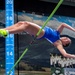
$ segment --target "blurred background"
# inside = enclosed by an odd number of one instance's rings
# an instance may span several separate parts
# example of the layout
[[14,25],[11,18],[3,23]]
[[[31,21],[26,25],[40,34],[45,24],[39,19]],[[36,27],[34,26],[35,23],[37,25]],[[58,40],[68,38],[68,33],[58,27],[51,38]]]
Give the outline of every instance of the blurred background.
[[[18,75],[30,75],[28,74],[37,75],[50,75],[50,74],[52,75],[51,69],[54,70],[55,70],[56,67],[63,68],[75,68],[75,66],[73,62],[75,62],[74,59],[70,59],[64,58],[56,48],[45,39],[39,39],[41,40],[36,40],[30,47],[26,54],[25,55],[19,63],[15,68],[15,74]],[[55,7],[56,5],[59,1],[60,0],[14,0],[14,20],[15,22],[13,23],[16,23],[20,21],[27,21],[35,23],[41,26],[42,26],[47,19],[50,14]],[[48,23],[47,26],[52,27],[54,29],[56,29],[60,24],[64,22],[65,23],[66,23],[75,28],[75,0],[64,0],[64,1],[55,14]],[[28,33],[24,32],[23,33],[17,34],[14,35],[14,48],[15,54],[14,59],[16,63],[17,60],[23,52],[25,49],[34,38],[35,37],[30,36]],[[5,55],[5,38],[0,37],[0,53],[1,51],[0,56],[0,73],[3,75],[5,71],[5,61],[6,63],[5,58],[6,58]],[[75,54],[75,45],[74,47],[75,39],[75,33],[67,29],[64,29],[64,30],[61,35],[62,36],[67,36],[72,39],[72,44],[67,48],[65,48],[68,53]],[[5,2],[4,0],[0,0],[1,4],[0,2],[0,28],[4,28],[6,24],[5,21]],[[61,60],[66,61],[64,62],[67,62],[62,65],[60,64],[62,64]],[[62,72],[63,74],[63,69]],[[71,62],[72,60],[72,64]],[[52,58],[53,57],[55,58]],[[52,60],[53,59],[55,60]],[[67,65],[68,64],[70,65]]]

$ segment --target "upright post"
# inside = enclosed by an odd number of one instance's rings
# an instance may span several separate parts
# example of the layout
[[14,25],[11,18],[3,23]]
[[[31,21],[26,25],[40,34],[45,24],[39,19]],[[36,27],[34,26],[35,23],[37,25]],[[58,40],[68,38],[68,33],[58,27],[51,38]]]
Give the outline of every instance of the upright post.
[[[14,36],[15,35],[11,34],[7,36],[9,37],[6,38],[6,46],[5,44],[6,48],[5,46],[6,50],[6,75],[8,75],[8,74],[10,70],[14,65]],[[6,23],[6,27],[10,26],[14,24],[14,5],[13,0],[5,0],[5,15]],[[14,69],[13,69],[10,75],[14,75]]]

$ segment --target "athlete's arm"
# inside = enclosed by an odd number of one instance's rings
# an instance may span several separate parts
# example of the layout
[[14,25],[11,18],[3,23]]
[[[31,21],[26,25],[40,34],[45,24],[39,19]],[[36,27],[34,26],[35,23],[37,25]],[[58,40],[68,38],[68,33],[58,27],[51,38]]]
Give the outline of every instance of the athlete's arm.
[[61,33],[62,32],[64,28],[66,28],[75,32],[75,29],[69,25],[65,23],[63,23],[57,28],[57,32],[58,31]]
[[58,41],[54,43],[54,45],[60,52],[64,57],[73,58],[75,58],[75,55],[67,53],[63,47],[61,41],[58,40]]

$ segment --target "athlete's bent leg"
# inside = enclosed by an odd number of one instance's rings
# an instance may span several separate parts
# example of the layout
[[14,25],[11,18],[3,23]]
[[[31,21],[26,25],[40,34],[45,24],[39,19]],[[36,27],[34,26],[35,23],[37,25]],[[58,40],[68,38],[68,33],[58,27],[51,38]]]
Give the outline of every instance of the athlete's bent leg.
[[[22,22],[19,22],[15,24],[12,26],[5,28],[0,31],[1,32],[3,33],[1,33],[0,34],[1,35],[3,36],[5,34],[2,34],[5,32],[6,29],[7,35],[9,33],[10,34],[14,34],[19,33],[24,31],[29,33],[30,35],[34,35],[35,36],[40,29],[40,28],[41,27],[36,24],[30,22],[24,21],[20,21]],[[38,37],[40,38],[41,37],[44,35],[44,30],[42,30],[42,31]],[[3,30],[4,30],[4,31],[3,31]]]

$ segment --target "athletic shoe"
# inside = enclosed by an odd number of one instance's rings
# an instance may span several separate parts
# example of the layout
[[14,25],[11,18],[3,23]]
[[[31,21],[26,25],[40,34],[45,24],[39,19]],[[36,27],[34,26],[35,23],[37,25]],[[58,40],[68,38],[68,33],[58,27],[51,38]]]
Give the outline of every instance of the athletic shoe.
[[4,37],[5,38],[6,38],[8,34],[7,30],[1,29],[0,30],[0,36]]

